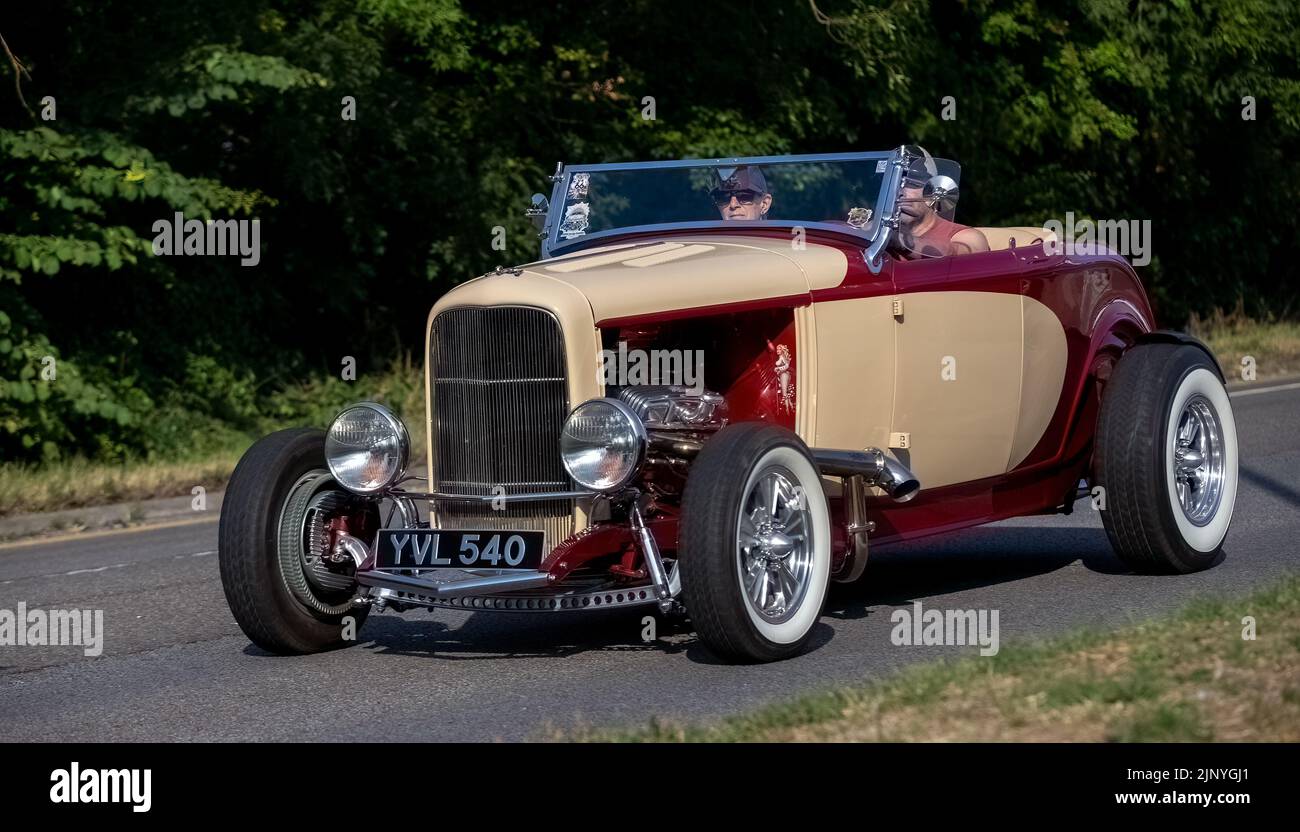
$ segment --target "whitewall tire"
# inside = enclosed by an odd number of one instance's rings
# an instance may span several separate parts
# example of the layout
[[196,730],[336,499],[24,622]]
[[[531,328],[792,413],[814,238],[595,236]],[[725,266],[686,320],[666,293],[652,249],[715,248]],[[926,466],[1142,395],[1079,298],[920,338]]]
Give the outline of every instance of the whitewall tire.
[[717,655],[736,661],[773,661],[798,654],[807,646],[825,601],[831,570],[830,516],[819,473],[806,447],[792,431],[761,423],[743,423],[726,427],[711,439],[694,461],[683,498],[679,562],[682,575],[682,596],[700,639]]
[[1152,343],[1135,346],[1123,355],[1103,390],[1094,457],[1093,484],[1104,488],[1103,525],[1118,557],[1136,571],[1188,573],[1213,566],[1221,557],[1233,513],[1238,485],[1239,450],[1231,404],[1214,360],[1203,349],[1191,344]]

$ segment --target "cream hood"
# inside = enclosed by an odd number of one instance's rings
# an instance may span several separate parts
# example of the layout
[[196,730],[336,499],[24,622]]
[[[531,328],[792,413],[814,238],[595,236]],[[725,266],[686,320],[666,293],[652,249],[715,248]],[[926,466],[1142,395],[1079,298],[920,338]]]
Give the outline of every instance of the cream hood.
[[789,240],[750,237],[692,236],[609,246],[527,264],[520,275],[505,274],[489,275],[460,285],[439,300],[432,312],[455,306],[505,304],[531,305],[551,309],[563,320],[579,312],[580,302],[589,307],[590,326],[609,320],[683,309],[694,309],[765,299],[806,295],[810,289],[840,285],[847,271],[845,254],[829,246],[810,243],[797,250]]

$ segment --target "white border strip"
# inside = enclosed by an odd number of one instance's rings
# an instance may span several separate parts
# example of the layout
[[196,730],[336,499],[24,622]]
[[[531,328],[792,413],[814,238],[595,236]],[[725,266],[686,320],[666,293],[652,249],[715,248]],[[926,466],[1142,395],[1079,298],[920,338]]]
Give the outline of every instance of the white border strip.
[[1229,394],[1232,398],[1289,390],[1300,389],[1300,382],[1291,383],[1267,387],[1257,388],[1251,388],[1234,391]]

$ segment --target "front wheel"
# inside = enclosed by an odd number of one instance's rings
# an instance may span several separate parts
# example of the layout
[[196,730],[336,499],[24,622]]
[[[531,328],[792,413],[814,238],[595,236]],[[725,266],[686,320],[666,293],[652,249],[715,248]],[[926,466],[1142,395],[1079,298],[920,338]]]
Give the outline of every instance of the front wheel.
[[231,477],[223,502],[219,530],[219,563],[223,588],[234,618],[249,639],[264,650],[280,654],[312,653],[353,643],[368,610],[353,603],[357,587],[353,578],[354,564],[336,560],[329,545],[331,534],[344,530],[359,535],[376,530],[379,524],[377,507],[341,489],[326,468],[322,430],[292,429],[274,433],[258,441],[244,454]]
[[700,639],[715,653],[727,659],[750,662],[774,661],[796,655],[804,649],[823,608],[830,574],[830,519],[820,475],[805,445],[789,430],[760,423],[740,423],[723,429],[707,443],[694,462],[684,491],[679,543],[683,598]]
[[1208,568],[1218,560],[1233,512],[1238,482],[1238,445],[1232,409],[1224,385],[1208,355],[1196,346],[1160,343],[1139,345],[1124,353],[1106,386],[1099,418],[1094,466],[1095,482],[1103,488],[1102,520],[1116,555],[1136,571],[1186,573]]

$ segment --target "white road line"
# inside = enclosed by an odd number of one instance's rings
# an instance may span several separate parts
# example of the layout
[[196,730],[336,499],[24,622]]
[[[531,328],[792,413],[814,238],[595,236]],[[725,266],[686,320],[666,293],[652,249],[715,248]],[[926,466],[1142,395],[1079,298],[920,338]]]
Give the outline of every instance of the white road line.
[[109,565],[96,568],[81,569],[41,576],[39,577],[56,577],[95,573],[102,572],[111,569],[123,568],[132,565],[131,563],[119,563],[117,564]]
[[[136,561],[113,564],[94,568],[77,569],[65,572],[36,575],[1,581],[0,585],[8,585],[17,580],[34,580],[97,573],[113,569],[123,568],[149,562],[147,561]],[[216,549],[176,555],[172,559],[183,559],[217,554]]]
[[1300,389],[1300,382],[1285,384],[1260,388],[1250,388],[1229,393],[1229,397],[1240,397],[1289,390]]

